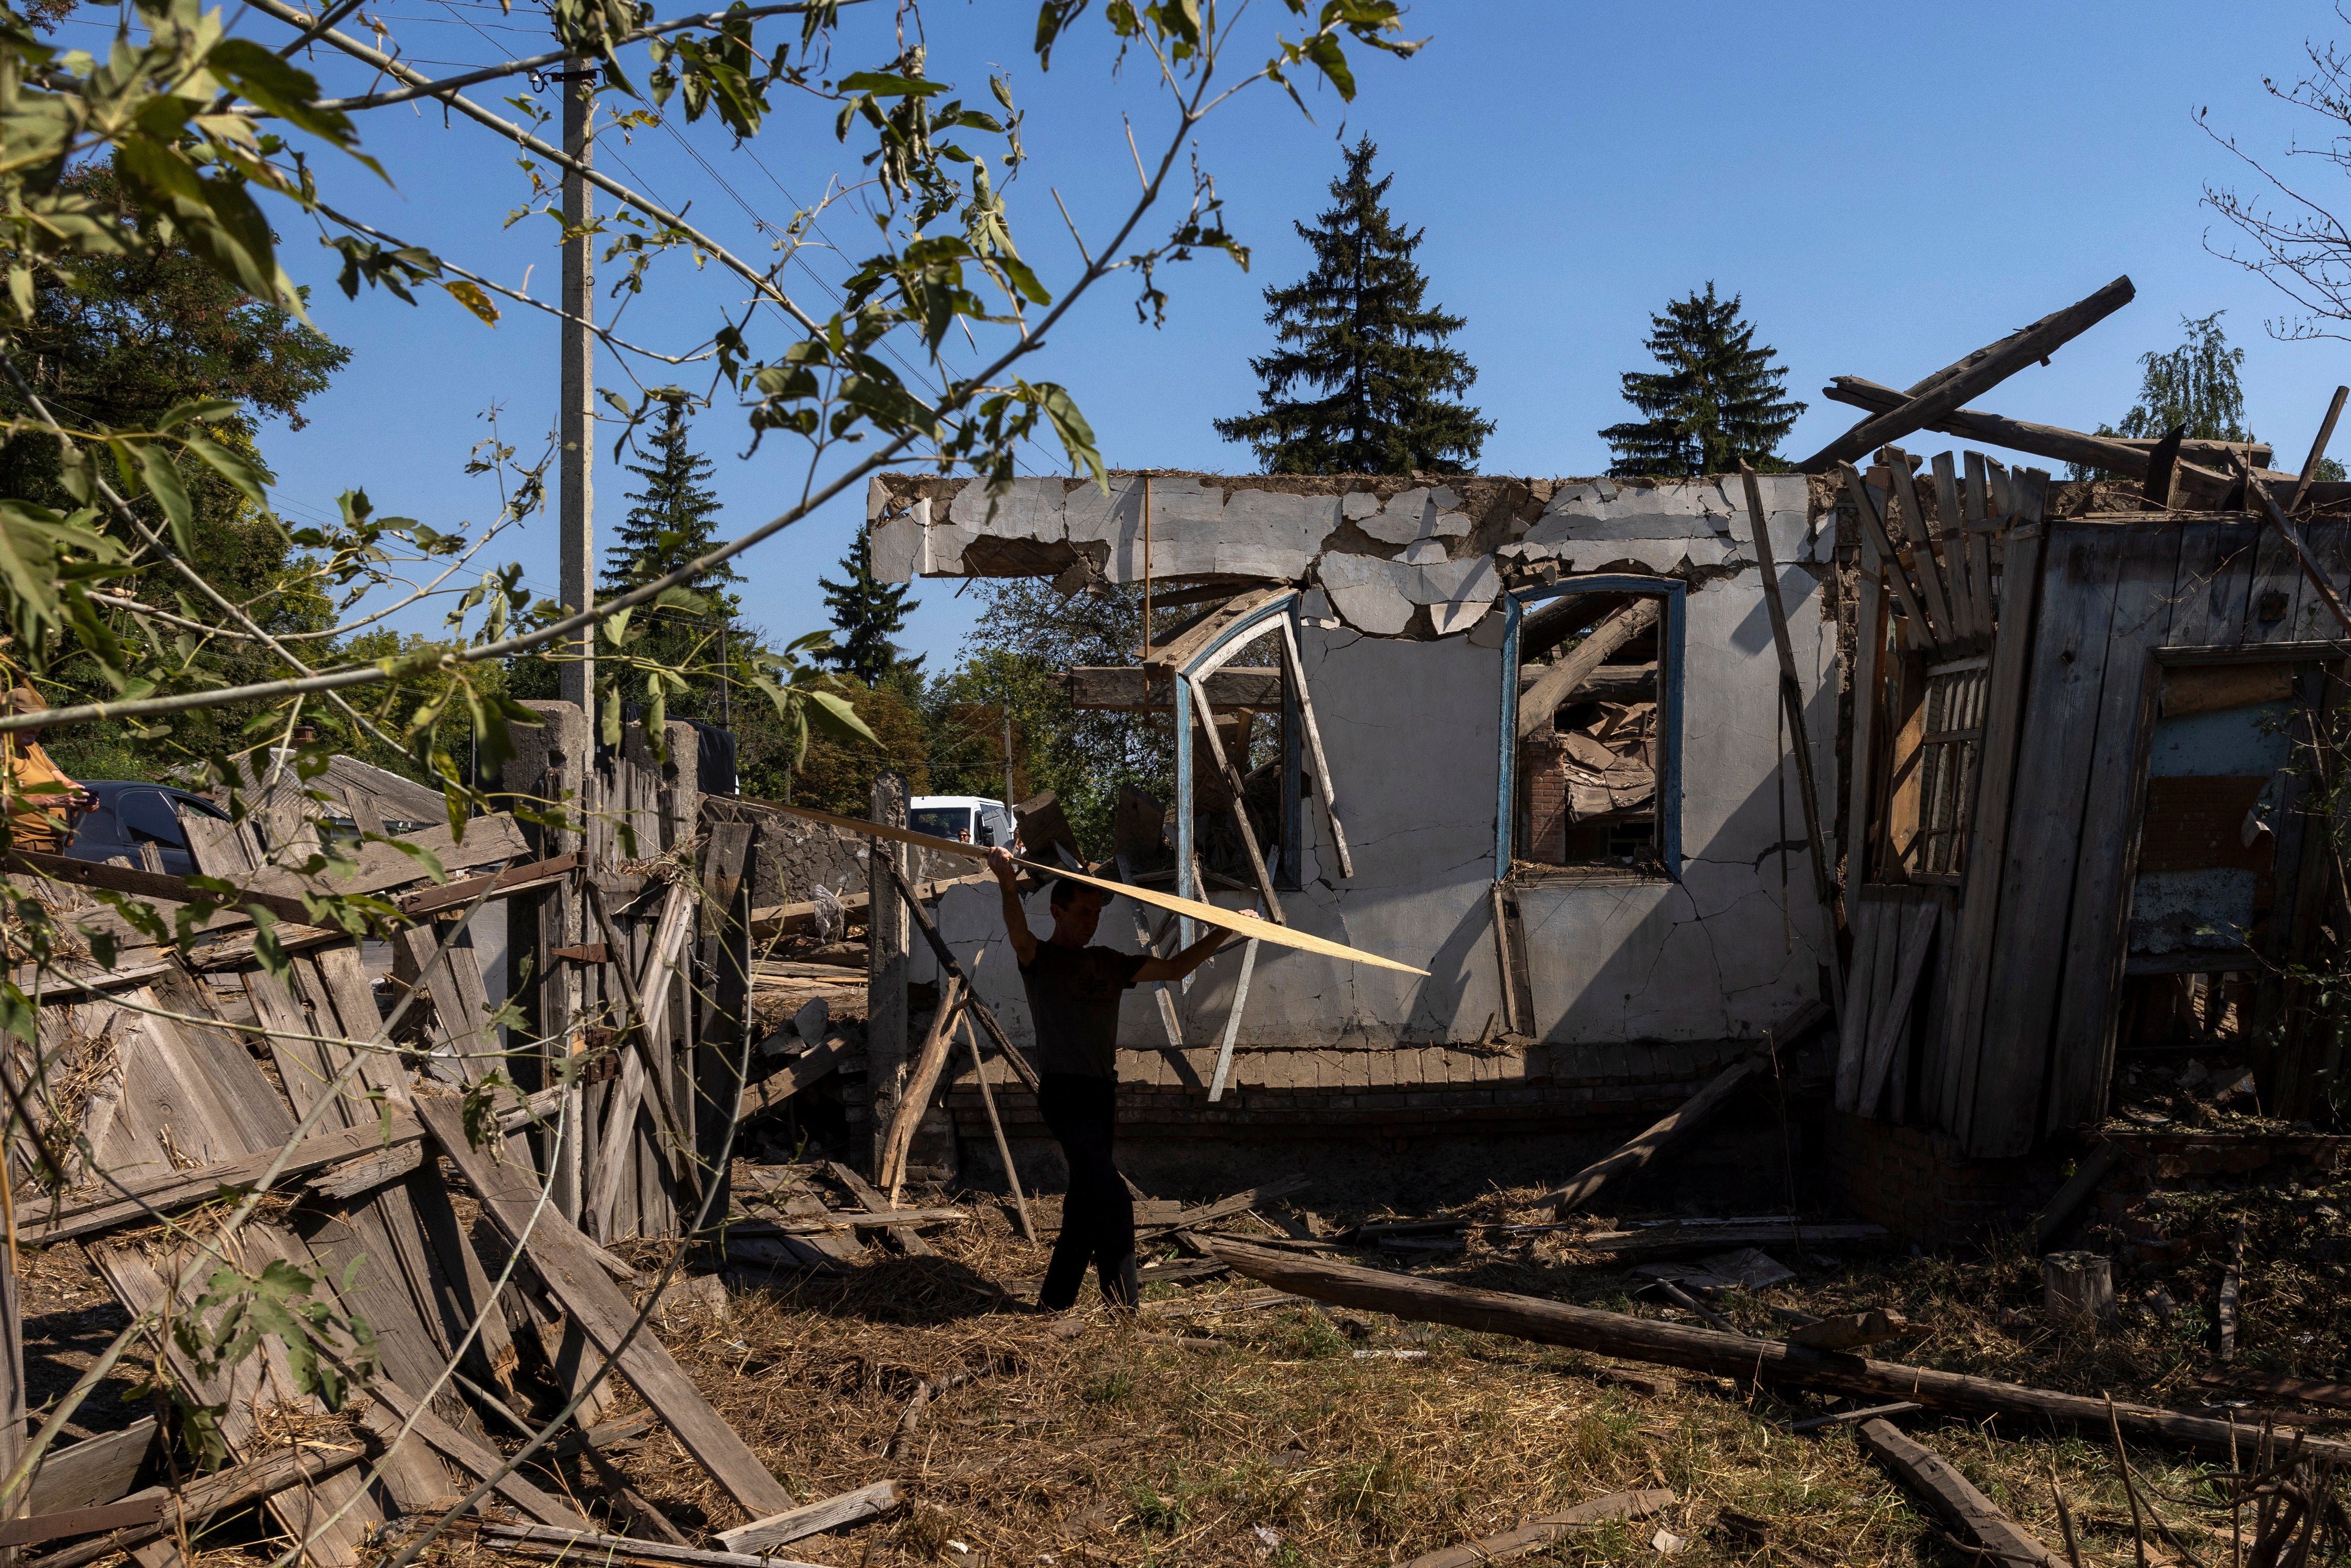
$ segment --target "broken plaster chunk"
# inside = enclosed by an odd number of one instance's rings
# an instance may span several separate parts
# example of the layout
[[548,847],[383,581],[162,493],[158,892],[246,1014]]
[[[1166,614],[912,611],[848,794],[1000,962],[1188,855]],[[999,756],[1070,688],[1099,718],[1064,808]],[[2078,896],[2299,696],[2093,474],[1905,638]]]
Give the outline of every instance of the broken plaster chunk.
[[1434,605],[1474,601],[1481,604],[1489,602],[1501,586],[1491,558],[1482,555],[1461,560],[1439,559],[1417,566],[1417,583],[1407,586],[1407,591],[1416,602]]
[[1443,545],[1433,538],[1422,538],[1407,544],[1397,558],[1401,561],[1416,566],[1446,561],[1447,554]]
[[1343,499],[1343,516],[1349,520],[1358,520],[1377,514],[1382,508],[1382,504],[1377,495],[1369,491],[1349,492]]
[[1402,632],[1412,618],[1414,601],[1407,594],[1407,582],[1418,580],[1422,569],[1368,556],[1333,553],[1323,556],[1317,568],[1321,582],[1332,605],[1350,625],[1368,634],[1392,636]]
[[1416,486],[1396,496],[1374,515],[1365,515],[1356,520],[1363,532],[1382,542],[1408,545],[1419,540],[1446,538],[1465,538],[1471,532],[1471,520],[1467,513],[1458,509],[1459,500],[1448,490]]
[[[1433,629],[1438,636],[1449,636],[1464,631],[1474,631],[1489,619],[1499,619],[1490,615],[1490,601],[1465,601],[1431,604],[1430,614]],[[1499,632],[1491,646],[1499,647]]]
[[927,519],[929,505],[927,500],[917,502],[911,511],[876,525],[871,530],[872,570],[878,580],[887,583],[904,583],[923,573],[927,566]]
[[1333,627],[1338,625],[1330,599],[1322,588],[1311,588],[1301,595],[1299,605],[1300,619],[1314,624]]
[[1041,478],[1016,478],[1001,495],[992,495],[987,483],[977,479],[967,482],[956,497],[948,511],[948,521],[978,536],[1058,541],[1064,537],[1064,484],[1059,476]]
[[1499,609],[1489,607],[1481,618],[1470,628],[1468,641],[1473,647],[1499,650],[1503,643],[1508,623],[1507,615]]

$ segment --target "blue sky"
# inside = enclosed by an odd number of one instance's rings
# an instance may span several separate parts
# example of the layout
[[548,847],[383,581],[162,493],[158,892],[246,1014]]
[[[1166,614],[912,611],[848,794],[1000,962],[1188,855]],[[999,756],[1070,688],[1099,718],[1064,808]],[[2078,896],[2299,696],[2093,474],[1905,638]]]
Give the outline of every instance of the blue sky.
[[[1196,139],[1231,225],[1255,250],[1249,274],[1217,256],[1171,268],[1165,326],[1137,324],[1131,281],[1113,277],[1061,327],[1027,373],[1071,386],[1114,465],[1248,471],[1249,453],[1218,441],[1208,422],[1254,403],[1248,358],[1270,343],[1259,291],[1307,266],[1290,220],[1321,210],[1343,136],[1373,136],[1398,218],[1428,230],[1420,256],[1435,299],[1468,321],[1456,340],[1480,370],[1473,399],[1498,425],[1479,465],[1491,474],[1590,475],[1608,461],[1596,430],[1624,416],[1618,374],[1642,367],[1648,314],[1706,281],[1738,295],[1810,404],[1788,446],[1808,452],[1856,416],[1816,393],[1840,372],[1902,385],[2126,272],[2137,302],[1980,402],[2017,417],[2085,427],[2120,416],[2137,392],[2139,353],[2178,342],[2179,316],[2217,310],[2245,350],[2250,423],[2294,465],[2351,358],[2338,342],[2276,342],[2262,329],[2290,304],[2267,283],[2207,251],[2233,236],[2201,203],[2202,185],[2256,182],[2193,121],[2197,110],[2265,160],[2324,128],[2269,99],[2262,78],[2300,79],[2304,42],[2349,31],[2325,5],[2238,5],[2221,27],[2201,5],[1564,5],[1491,3],[1416,5],[1407,30],[1431,41],[1409,62],[1355,56],[1363,91],[1352,106],[1310,93],[1313,120],[1262,86],[1221,110]],[[494,404],[504,438],[531,450],[550,425],[556,368],[553,319],[511,305],[494,331],[436,295],[413,310],[378,294],[346,302],[308,225],[280,214],[288,267],[314,287],[315,319],[354,355],[304,430],[265,436],[289,517],[329,516],[339,490],[363,486],[378,508],[447,526],[493,514],[496,494],[461,469]],[[1051,187],[1092,237],[1116,219],[1137,186],[1120,115],[1147,148],[1165,138],[1166,108],[1132,58],[1115,80],[1097,16],[1041,76],[1029,49],[1029,0],[946,1],[926,11],[931,70],[983,101],[991,66],[1010,74],[1033,160],[1008,193],[1023,249],[1050,287],[1077,266]],[[502,225],[528,191],[510,147],[466,121],[402,106],[362,122],[399,190],[326,156],[317,161],[338,206],[503,281],[552,291],[552,224]],[[601,155],[616,178],[658,193],[747,256],[767,254],[753,214],[778,225],[838,172],[856,177],[818,106],[787,103],[747,154],[711,123],[639,131]],[[823,622],[817,584],[853,536],[862,504],[835,505],[747,557],[747,611],[778,640]],[[410,57],[439,74],[544,47],[525,7],[509,16],[480,0],[394,0],[383,10]],[[732,535],[784,509],[808,477],[804,452],[773,441],[754,456],[725,393],[699,427]],[[622,318],[625,337],[672,350],[694,344],[744,293],[724,272],[664,260]],[[971,604],[931,583],[909,631],[913,648],[951,662]],[[852,7],[835,59],[844,68],[886,56],[887,6]],[[489,551],[551,584],[555,525],[544,516]],[[1282,13],[1262,0],[1239,22],[1234,61],[1259,60]],[[608,438],[599,454],[598,509],[606,538],[625,507]],[[2323,203],[2351,210],[2351,191],[2309,158],[2295,172]],[[836,207],[824,233],[855,252],[868,220]],[[320,52],[314,64],[329,85],[356,89],[364,78]],[[103,30],[70,23],[68,41],[89,47]],[[609,352],[599,382],[632,390]]]

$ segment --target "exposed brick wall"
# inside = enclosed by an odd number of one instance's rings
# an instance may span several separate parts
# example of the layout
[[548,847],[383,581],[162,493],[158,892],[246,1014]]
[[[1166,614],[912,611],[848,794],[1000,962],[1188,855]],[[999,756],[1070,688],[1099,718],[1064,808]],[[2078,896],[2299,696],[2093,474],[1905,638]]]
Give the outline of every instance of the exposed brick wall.
[[2017,1228],[2032,1218],[2063,1179],[2055,1155],[1980,1161],[1964,1157],[1955,1138],[1931,1129],[1896,1125],[1833,1110],[1827,1115],[1825,1151],[1831,1188],[1840,1201],[1860,1218],[1884,1225],[1899,1235],[1928,1245],[1975,1242],[2000,1229]]
[[1522,859],[1544,864],[1562,864],[1568,818],[1568,792],[1562,768],[1564,743],[1554,737],[1529,740],[1520,745],[1514,776],[1523,837],[1517,852]]

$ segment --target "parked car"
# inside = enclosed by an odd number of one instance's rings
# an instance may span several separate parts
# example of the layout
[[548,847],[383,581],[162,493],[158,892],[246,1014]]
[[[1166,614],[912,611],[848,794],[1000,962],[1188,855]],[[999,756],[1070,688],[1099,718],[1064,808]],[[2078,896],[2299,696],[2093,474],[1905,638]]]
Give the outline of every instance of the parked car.
[[160,852],[161,869],[171,875],[194,875],[197,870],[181,821],[182,812],[226,821],[227,814],[202,797],[173,787],[137,781],[84,779],[83,785],[96,799],[96,806],[77,817],[65,851],[69,856],[99,862],[125,856],[135,865],[145,864],[140,845],[152,842]]
[[971,842],[983,847],[1013,846],[1017,831],[1011,811],[1000,801],[980,797],[937,796],[915,798],[909,802],[908,825],[913,831],[946,839]]

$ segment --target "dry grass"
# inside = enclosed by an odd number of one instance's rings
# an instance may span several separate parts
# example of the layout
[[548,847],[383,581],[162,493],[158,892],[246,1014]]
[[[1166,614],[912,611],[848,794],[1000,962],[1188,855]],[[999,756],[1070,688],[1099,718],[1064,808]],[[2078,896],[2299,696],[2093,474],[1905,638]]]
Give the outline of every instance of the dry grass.
[[[728,1317],[671,1321],[664,1335],[697,1383],[796,1495],[812,1500],[892,1476],[907,1482],[912,1506],[893,1518],[792,1545],[790,1555],[843,1568],[931,1563],[1391,1563],[1615,1490],[1667,1484],[1682,1500],[1660,1521],[1598,1529],[1525,1560],[1593,1565],[1646,1556],[1657,1524],[1691,1539],[1683,1562],[1961,1562],[1932,1521],[1857,1450],[1848,1429],[1791,1436],[1775,1424],[1826,1406],[1685,1374],[1677,1391],[1650,1398],[1603,1383],[1604,1360],[1502,1339],[1303,1306],[1123,1324],[1096,1311],[1074,1338],[1012,1305],[996,1283],[1041,1271],[1044,1253],[1018,1242],[999,1210],[983,1201],[978,1222],[934,1233],[937,1259],[883,1254],[841,1281],[778,1280],[731,1291]],[[2013,1246],[1970,1260],[1844,1253],[1832,1263],[1782,1256],[1803,1273],[1763,1296],[1817,1312],[1892,1306],[1919,1328],[1899,1359],[2080,1392],[2111,1391],[2195,1408],[2210,1357],[2189,1276],[2219,1274],[2211,1260],[2172,1270],[2166,1281],[2184,1308],[2167,1322],[2134,1307],[2106,1330],[2042,1320],[2038,1267]],[[2061,1541],[2048,1478],[2053,1466],[2080,1528],[2085,1564],[2134,1562],[2128,1507],[2108,1449],[2081,1437],[1914,1417],[1911,1428],[2053,1548]],[[2331,1375],[2341,1352],[2340,1265],[2310,1262],[2300,1244],[2324,1194],[2212,1194],[2252,1220],[2242,1357],[2248,1367]],[[1512,1238],[1481,1232],[1437,1275],[1655,1316],[1661,1311],[1630,1297],[1639,1280],[1595,1267],[1557,1235]],[[2219,1469],[2166,1452],[2134,1453],[2155,1509],[2212,1568],[2229,1561],[2228,1517],[2206,1479]],[[626,1465],[638,1488],[689,1531],[739,1523],[741,1515],[659,1430]],[[941,1395],[903,1459],[886,1453],[916,1383],[981,1368],[989,1374]],[[1715,1522],[1725,1508],[1772,1521],[1772,1544],[1762,1552]],[[1724,1308],[1753,1333],[1776,1332],[1761,1300],[1734,1294]],[[1475,1207],[1479,1218],[1502,1218],[1533,1194],[1494,1194]],[[1208,1353],[1150,1336],[1170,1330],[1215,1338]],[[1359,1349],[1420,1351],[1416,1357],[1358,1358]],[[1222,1282],[1192,1288],[1186,1300],[1227,1291]],[[2178,1556],[2151,1540],[2153,1562]]]

